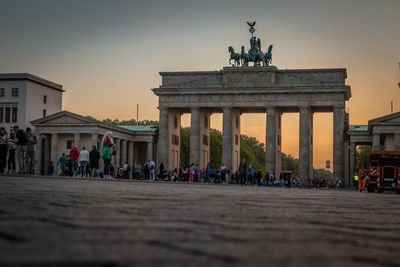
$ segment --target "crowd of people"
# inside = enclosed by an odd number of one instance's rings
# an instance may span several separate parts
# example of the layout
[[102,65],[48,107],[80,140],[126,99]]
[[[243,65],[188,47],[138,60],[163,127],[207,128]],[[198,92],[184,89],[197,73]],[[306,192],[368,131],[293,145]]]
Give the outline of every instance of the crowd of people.
[[15,174],[18,166],[18,174],[35,174],[35,146],[37,142],[36,136],[29,127],[25,129],[27,130],[20,129],[19,126],[15,126],[8,131],[3,127],[0,128],[0,174],[6,173],[9,174]]
[[[223,183],[236,184],[244,186],[249,185],[259,185],[281,187],[296,187],[305,186],[309,188],[320,188],[341,187],[341,179],[337,180],[335,185],[329,180],[325,180],[321,178],[316,178],[312,179],[309,177],[302,183],[299,178],[291,177],[291,174],[283,172],[277,177],[272,173],[267,172],[264,177],[260,169],[256,170],[243,159],[240,163],[237,171],[231,172],[227,164],[223,163],[220,168],[214,168],[210,161],[205,168],[201,168],[197,165],[192,163],[190,166],[177,168],[172,170],[165,167],[162,163],[157,167],[154,161],[149,160],[142,165],[137,162],[130,165],[128,162],[117,168],[113,165],[111,160],[113,155],[116,155],[115,147],[111,132],[104,134],[101,151],[98,150],[96,146],[93,146],[90,152],[83,146],[80,152],[77,145],[73,144],[68,155],[63,152],[56,163],[50,161],[47,170],[47,174],[53,176],[59,167],[59,176],[84,177],[99,177],[108,179],[117,178],[182,182],[197,183]],[[16,160],[18,164],[18,174],[35,174],[35,146],[38,140],[29,127],[25,131],[15,125],[8,133],[4,127],[0,128],[0,174],[5,173],[12,174],[16,173]],[[100,169],[100,162],[101,158],[103,161],[104,168]]]

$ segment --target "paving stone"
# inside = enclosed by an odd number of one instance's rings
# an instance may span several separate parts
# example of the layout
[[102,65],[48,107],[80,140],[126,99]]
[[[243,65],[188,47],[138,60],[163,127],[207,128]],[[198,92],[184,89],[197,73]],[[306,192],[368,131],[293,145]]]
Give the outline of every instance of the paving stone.
[[1,177],[0,178],[0,266],[218,266],[400,266],[398,254],[400,242],[400,196],[392,193],[378,194],[361,193],[347,190],[313,190],[260,187],[243,187],[232,185],[187,184],[162,182],[144,182],[116,180],[28,177]]

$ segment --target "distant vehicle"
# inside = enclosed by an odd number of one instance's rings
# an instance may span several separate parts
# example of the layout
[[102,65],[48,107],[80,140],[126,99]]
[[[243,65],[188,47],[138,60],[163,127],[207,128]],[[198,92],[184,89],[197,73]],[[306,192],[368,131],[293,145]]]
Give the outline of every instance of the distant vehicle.
[[400,194],[400,152],[390,151],[371,151],[369,159],[369,170],[368,172],[369,176],[367,188],[369,192],[376,192],[381,193],[385,191],[395,191]]

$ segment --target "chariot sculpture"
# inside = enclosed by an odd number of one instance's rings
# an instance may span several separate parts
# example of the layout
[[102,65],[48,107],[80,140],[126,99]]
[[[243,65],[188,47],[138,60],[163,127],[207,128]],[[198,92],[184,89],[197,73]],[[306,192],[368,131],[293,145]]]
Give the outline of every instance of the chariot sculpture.
[[254,66],[260,66],[262,61],[263,66],[269,66],[272,61],[272,52],[273,44],[269,45],[266,53],[264,54],[261,49],[261,40],[253,35],[255,31],[254,27],[256,23],[256,21],[252,22],[246,22],[250,27],[249,31],[252,36],[250,40],[250,48],[246,54],[244,45],[241,48],[241,53],[236,53],[233,47],[229,46],[228,50],[230,54],[229,64],[233,66],[249,66],[249,62],[253,62]]

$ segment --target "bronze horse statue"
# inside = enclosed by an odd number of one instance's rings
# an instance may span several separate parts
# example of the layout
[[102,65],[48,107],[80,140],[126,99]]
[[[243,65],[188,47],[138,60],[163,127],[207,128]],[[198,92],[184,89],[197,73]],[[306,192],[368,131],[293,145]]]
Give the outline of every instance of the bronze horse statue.
[[231,60],[234,60],[234,64],[235,66],[239,66],[240,64],[240,54],[236,53],[235,52],[232,46],[229,46],[228,50],[230,54],[229,64],[231,65]]
[[271,65],[272,59],[272,51],[273,45],[271,44],[268,48],[267,54],[266,52],[263,58],[263,65],[265,66],[269,66],[270,63]]

